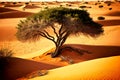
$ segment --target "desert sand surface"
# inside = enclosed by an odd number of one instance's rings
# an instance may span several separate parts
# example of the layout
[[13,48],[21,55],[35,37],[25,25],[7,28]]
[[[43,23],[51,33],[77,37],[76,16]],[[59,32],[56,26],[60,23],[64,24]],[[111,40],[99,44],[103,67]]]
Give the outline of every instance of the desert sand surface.
[[15,80],[17,78],[22,77],[34,71],[41,70],[47,70],[59,67],[59,66],[47,64],[40,62],[39,62],[28,60],[17,58],[7,58],[8,62],[8,65],[6,65],[5,70],[3,76],[4,74],[3,80]]
[[[14,53],[13,57],[19,57],[17,58],[10,59],[10,66],[9,63],[7,68],[7,65],[4,74],[7,79],[5,80],[14,80],[18,78],[23,77],[28,74],[37,70],[41,70],[48,69],[46,70],[52,69],[52,70],[49,71],[48,75],[38,77],[33,79],[34,80],[77,80],[81,79],[86,80],[92,79],[90,80],[103,79],[114,79],[118,80],[120,75],[119,74],[119,70],[120,64],[117,62],[119,62],[120,48],[120,37],[119,39],[120,31],[120,3],[118,2],[114,2],[109,6],[103,2],[100,4],[95,5],[96,2],[90,2],[87,4],[83,4],[80,2],[51,2],[47,3],[31,3],[27,5],[24,4],[26,3],[18,3],[14,5],[11,3],[0,4],[0,48],[7,48],[13,51]],[[49,56],[51,55],[43,55],[49,50],[50,50],[56,46],[50,41],[46,39],[42,38],[39,41],[35,42],[24,42],[24,43],[17,40],[15,36],[17,30],[16,29],[17,25],[19,21],[24,19],[29,16],[40,11],[47,7],[54,7],[62,5],[64,7],[79,8],[79,6],[83,5],[87,6],[91,6],[91,8],[85,8],[90,14],[90,15],[93,19],[95,21],[102,24],[104,29],[104,34],[99,37],[94,39],[90,37],[87,37],[83,35],[77,36],[72,36],[67,39],[66,44],[77,48],[82,49],[81,48],[89,51],[93,53],[91,54],[86,54],[81,55],[66,50],[60,55],[66,56],[74,61],[77,64],[69,65],[69,63],[65,61],[61,61],[60,57],[53,59]],[[105,17],[105,20],[98,20],[99,15]],[[103,5],[103,7],[99,9],[99,5]],[[109,8],[113,8],[110,11]],[[104,57],[108,57],[109,58],[102,58]],[[72,5],[73,6],[68,6],[68,5]],[[111,56],[116,56],[114,57],[110,57]],[[66,66],[62,67],[60,66]],[[56,68],[60,67],[62,68]],[[24,59],[19,59],[22,58]]]
[[76,64],[71,65],[55,69],[49,70],[49,72],[47,75],[40,77],[38,77],[31,79],[28,80],[119,80],[120,78],[120,73],[119,66],[120,68],[120,63],[118,63],[120,59],[120,56],[113,56],[115,57],[111,57],[98,59],[87,61]]
[[[40,70],[47,70],[54,69],[60,67],[67,66],[71,64],[71,65],[73,64],[69,63],[69,60],[72,60],[74,64],[77,64],[81,62],[85,62],[90,60],[94,60],[96,61],[95,59],[101,58],[105,57],[118,56],[120,55],[120,47],[118,46],[96,46],[84,45],[72,44],[68,44],[63,46],[64,47],[69,46],[80,49],[85,50],[91,52],[90,54],[84,53],[81,55],[80,54],[73,51],[68,50],[70,49],[63,50],[63,51],[58,57],[54,58],[53,57],[52,59],[50,54],[47,54],[52,51],[54,50],[50,50],[43,54],[44,55],[34,57],[30,59],[26,60],[28,59],[14,58],[7,58],[8,62],[8,63],[4,69],[4,71],[5,77],[2,78],[5,78],[7,80],[7,79],[12,80],[14,80],[21,77],[24,77],[29,74],[35,71]],[[60,56],[62,56],[68,60],[63,60]],[[75,73],[78,74],[80,73]],[[20,79],[21,80],[24,78]],[[96,65],[95,63],[94,65]],[[61,76],[60,74],[59,76]],[[56,78],[55,80],[57,80]],[[119,66],[119,63],[118,64]]]

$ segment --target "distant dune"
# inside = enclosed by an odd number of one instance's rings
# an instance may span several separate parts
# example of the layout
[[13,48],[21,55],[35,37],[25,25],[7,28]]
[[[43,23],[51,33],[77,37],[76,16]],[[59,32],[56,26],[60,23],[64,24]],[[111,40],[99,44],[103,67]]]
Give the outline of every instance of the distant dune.
[[32,5],[26,5],[25,7],[26,9],[30,9],[41,8],[38,6],[33,5],[35,6]]
[[11,8],[0,7],[0,13],[7,12],[16,11],[18,10],[10,9]]
[[120,18],[120,11],[113,11],[115,12],[110,12],[105,15],[107,16],[119,16]]
[[104,26],[113,26],[120,25],[120,19],[118,20],[103,20],[95,21],[103,25]]
[[0,19],[9,18],[24,18],[29,16],[33,14],[34,13],[28,12],[16,11],[11,11],[13,12],[8,12],[4,13],[6,12],[0,14]]

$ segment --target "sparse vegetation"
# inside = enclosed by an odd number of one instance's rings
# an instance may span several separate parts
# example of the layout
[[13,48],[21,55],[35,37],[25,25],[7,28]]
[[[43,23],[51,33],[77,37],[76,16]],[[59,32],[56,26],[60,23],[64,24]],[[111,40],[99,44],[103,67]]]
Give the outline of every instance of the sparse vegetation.
[[95,3],[96,6],[98,3]]
[[99,19],[97,20],[104,20],[106,18],[102,16],[101,16],[97,18]]
[[[9,50],[5,48],[1,48],[3,49],[0,49],[0,79],[4,77],[2,76],[5,68],[7,67],[8,63],[9,63],[7,58],[10,57],[12,57],[13,53],[12,50]],[[2,80],[4,80],[3,78]]]
[[111,4],[112,3],[108,3],[107,6],[110,6]]
[[27,5],[30,3],[28,2],[24,3]]
[[86,8],[88,6],[79,6],[79,8]]
[[65,61],[69,63],[67,64],[74,64],[74,60],[72,59],[68,56],[62,56],[61,54],[60,59],[61,57],[61,61]]
[[99,8],[103,8],[103,5],[99,5]]
[[12,3],[15,5],[18,3],[14,2]]
[[[56,48],[54,52],[54,53],[51,54],[52,57],[55,57],[59,55],[59,50],[65,42],[66,40],[69,36],[75,34],[73,35],[83,34],[87,36],[96,37],[103,33],[102,25],[94,22],[89,16],[89,13],[86,11],[85,10],[73,9],[61,7],[56,7],[58,8],[50,8],[46,10],[40,12],[30,17],[23,21],[21,21],[18,25],[17,29],[18,29],[16,36],[17,36],[18,40],[25,41],[34,41],[39,40],[39,39],[41,36],[47,38],[47,39],[52,41],[55,44]],[[48,28],[52,30],[54,33],[54,35],[52,35],[49,33]]]
[[4,48],[0,49],[0,57],[11,57],[13,54],[12,50],[6,49],[7,48]]
[[109,10],[112,10],[112,8],[109,8]]
[[88,2],[84,2],[84,4],[88,4]]

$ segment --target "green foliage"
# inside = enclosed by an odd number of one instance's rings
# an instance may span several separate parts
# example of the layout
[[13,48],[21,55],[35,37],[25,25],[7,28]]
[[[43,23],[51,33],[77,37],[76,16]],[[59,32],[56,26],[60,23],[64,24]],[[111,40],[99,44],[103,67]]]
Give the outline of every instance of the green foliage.
[[0,58],[3,57],[11,57],[13,54],[12,50],[6,49],[7,48],[3,48],[1,49],[0,50]]

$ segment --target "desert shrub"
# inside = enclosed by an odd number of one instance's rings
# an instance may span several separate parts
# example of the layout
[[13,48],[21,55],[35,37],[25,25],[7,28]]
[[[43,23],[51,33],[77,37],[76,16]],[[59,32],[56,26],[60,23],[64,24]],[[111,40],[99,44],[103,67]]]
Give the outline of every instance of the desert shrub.
[[1,4],[5,4],[5,2],[1,2]]
[[45,3],[43,1],[41,5],[45,5]]
[[14,5],[18,3],[14,2],[13,2]]
[[60,5],[61,8],[63,5]]
[[27,5],[30,3],[28,2],[24,3]]
[[98,3],[95,3],[96,6]]
[[97,18],[99,19],[97,20],[104,20],[106,18],[101,16]]
[[79,6],[79,8],[86,8],[88,6]]
[[47,6],[43,9],[48,9],[48,6]]
[[108,3],[107,6],[110,6],[111,4],[112,3]]
[[68,56],[66,56],[66,57],[61,55],[61,57],[60,55],[61,61],[67,61],[69,65],[70,64],[74,64],[74,60],[72,59]]
[[0,48],[0,57],[11,57],[13,54],[12,50],[10,50],[6,48],[2,48],[1,50]]
[[92,8],[90,5],[88,8]]
[[88,2],[84,2],[84,4],[88,4]]
[[99,8],[103,8],[103,5],[99,5]]
[[69,4],[68,7],[69,5],[69,7],[73,5]]
[[112,10],[112,8],[109,8],[109,10]]
[[13,53],[12,51],[5,48],[1,48],[3,49],[0,49],[0,80],[7,80],[5,79],[4,78],[4,74],[3,76],[4,71],[7,67],[9,63],[9,61],[8,57],[10,57],[14,54]]

